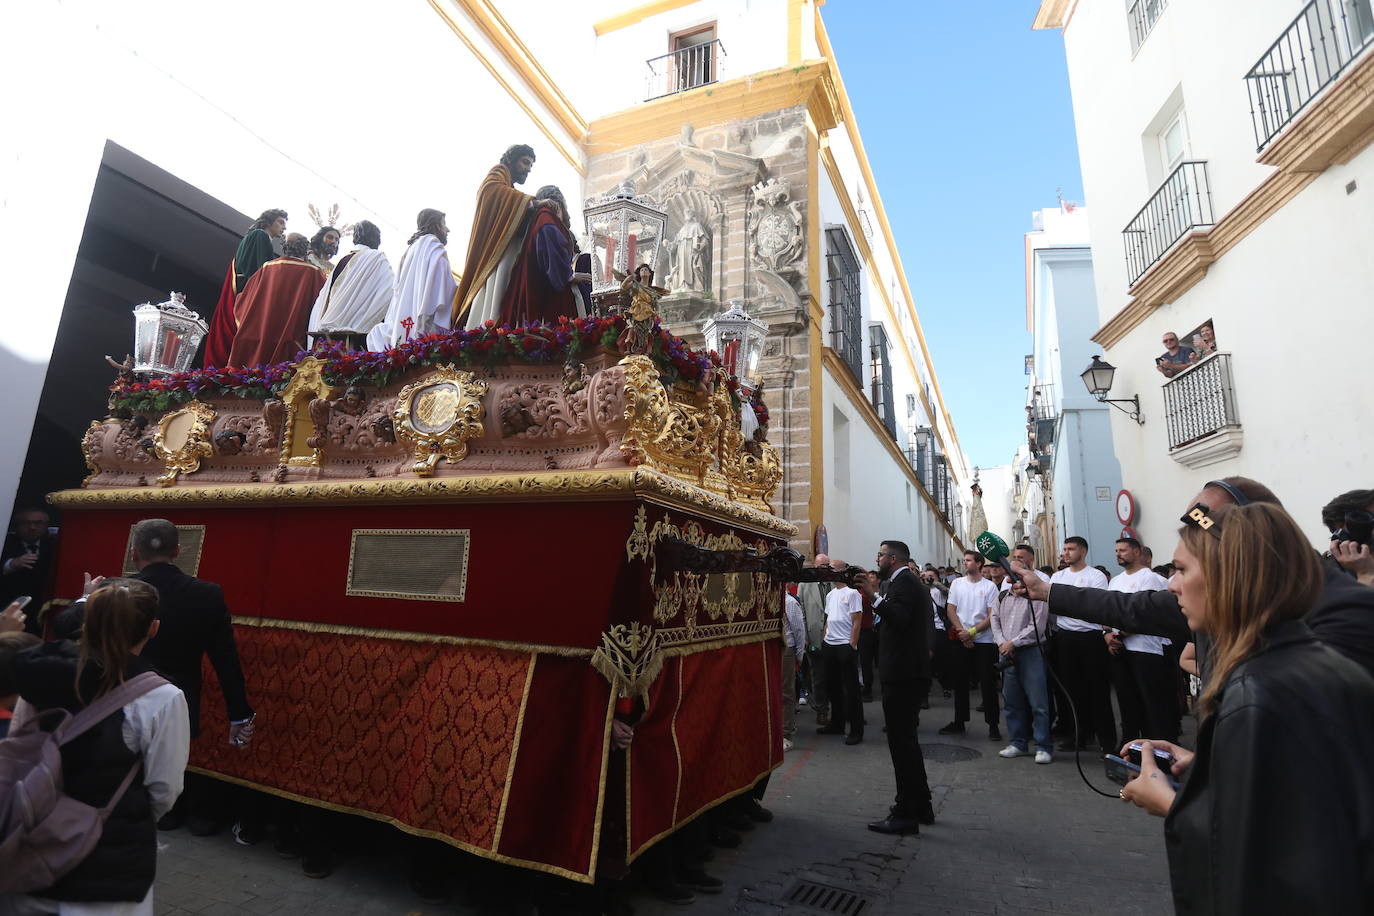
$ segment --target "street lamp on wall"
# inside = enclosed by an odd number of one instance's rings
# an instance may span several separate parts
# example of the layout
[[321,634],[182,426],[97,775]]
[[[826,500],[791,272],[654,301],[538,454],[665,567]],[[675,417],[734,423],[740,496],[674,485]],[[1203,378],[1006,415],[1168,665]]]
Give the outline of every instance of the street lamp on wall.
[[[1129,399],[1112,399],[1107,397],[1111,389],[1116,368],[1094,354],[1089,366],[1081,375],[1085,386],[1092,396],[1100,402],[1116,406],[1139,424],[1143,425],[1144,421],[1141,415],[1138,394]],[[1131,410],[1117,405],[1122,404],[1132,404]]]

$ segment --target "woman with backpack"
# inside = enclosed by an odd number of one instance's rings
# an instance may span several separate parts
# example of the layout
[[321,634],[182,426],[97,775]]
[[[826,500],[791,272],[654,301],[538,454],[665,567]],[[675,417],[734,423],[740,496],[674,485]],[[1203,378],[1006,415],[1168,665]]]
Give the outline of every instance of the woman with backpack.
[[[15,824],[0,825],[12,833],[3,839],[10,859],[5,869],[17,866],[27,874],[0,879],[6,887],[29,892],[0,898],[0,914],[57,914],[71,916],[153,916],[152,892],[157,852],[155,821],[170,809],[180,792],[189,750],[188,709],[182,691],[156,675],[138,653],[157,631],[158,594],[151,585],[131,579],[108,579],[88,598],[81,644],[49,643],[23,652],[15,659],[13,673],[20,695],[8,742],[59,742],[62,777],[56,806],[49,799],[47,819],[58,828],[84,816],[92,821],[81,833],[98,836],[89,852],[56,842],[40,821],[16,839]],[[36,769],[14,783],[15,790],[40,799],[45,793]]]

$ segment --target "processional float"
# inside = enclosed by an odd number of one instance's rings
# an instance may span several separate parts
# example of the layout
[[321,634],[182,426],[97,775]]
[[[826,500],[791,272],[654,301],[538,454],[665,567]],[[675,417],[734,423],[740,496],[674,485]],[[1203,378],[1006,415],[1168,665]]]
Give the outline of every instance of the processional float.
[[[783,580],[798,577],[796,557],[782,547],[796,529],[772,513],[771,500],[782,472],[768,443],[744,440],[739,385],[714,353],[695,351],[653,323],[649,347],[622,353],[628,316],[575,318],[529,328],[489,327],[421,338],[377,354],[327,341],[289,363],[240,369],[186,369],[197,343],[194,316],[177,297],[139,312],[139,356],[112,386],[109,416],[91,423],[82,443],[90,473],[81,488],[51,495],[65,513],[59,585],[73,592],[84,570],[126,569],[131,526],[143,517],[165,516],[182,529],[181,567],[224,588],[258,722],[258,741],[237,750],[208,728],[192,746],[195,770],[306,803],[374,818],[489,858],[584,881],[632,859],[653,842],[721,800],[747,790],[781,762],[779,671]],[[612,719],[637,716],[635,740],[626,753],[611,748]],[[223,719],[223,699],[207,667],[204,721]]]

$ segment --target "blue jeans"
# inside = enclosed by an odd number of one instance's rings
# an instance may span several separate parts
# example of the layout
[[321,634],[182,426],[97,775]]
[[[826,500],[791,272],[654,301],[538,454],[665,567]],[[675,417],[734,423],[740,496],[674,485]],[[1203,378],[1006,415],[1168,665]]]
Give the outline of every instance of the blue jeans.
[[1002,676],[1004,708],[1011,744],[1021,750],[1027,750],[1033,727],[1034,741],[1037,750],[1052,752],[1051,721],[1045,661],[1038,646],[1032,645],[1015,649],[1015,664],[1005,669]]

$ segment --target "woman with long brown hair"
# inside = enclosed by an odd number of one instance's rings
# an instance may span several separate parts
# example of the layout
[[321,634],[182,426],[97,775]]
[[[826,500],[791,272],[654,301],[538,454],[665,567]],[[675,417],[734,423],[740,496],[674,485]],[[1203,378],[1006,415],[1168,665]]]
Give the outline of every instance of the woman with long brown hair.
[[[105,821],[98,843],[86,858],[48,887],[20,899],[11,898],[0,904],[0,913],[151,916],[156,856],[156,821],[171,807],[181,790],[189,749],[188,709],[182,690],[156,678],[157,686],[129,685],[127,691],[146,690],[84,733],[61,746],[64,793],[95,808],[108,805],[131,770],[136,775]],[[28,721],[47,709],[64,709],[74,714],[153,668],[138,655],[157,630],[158,592],[149,584],[133,579],[108,579],[88,597],[84,613],[84,626],[79,646],[64,642],[49,643],[21,653],[14,661],[14,676],[22,701],[16,708],[11,734],[21,731]]]
[[[1210,510],[1199,504],[1187,514],[1173,560],[1178,573],[1169,581],[1192,630],[1207,633],[1212,641],[1209,681],[1201,698],[1201,722],[1195,753],[1165,740],[1145,742],[1140,774],[1121,790],[1121,797],[1163,817],[1176,910],[1182,913],[1366,913],[1374,902],[1374,748],[1374,680],[1364,668],[1317,642],[1302,618],[1322,588],[1319,558],[1292,518],[1277,505],[1257,503]],[[1176,793],[1154,762],[1154,748],[1173,754],[1172,773],[1183,781]]]

